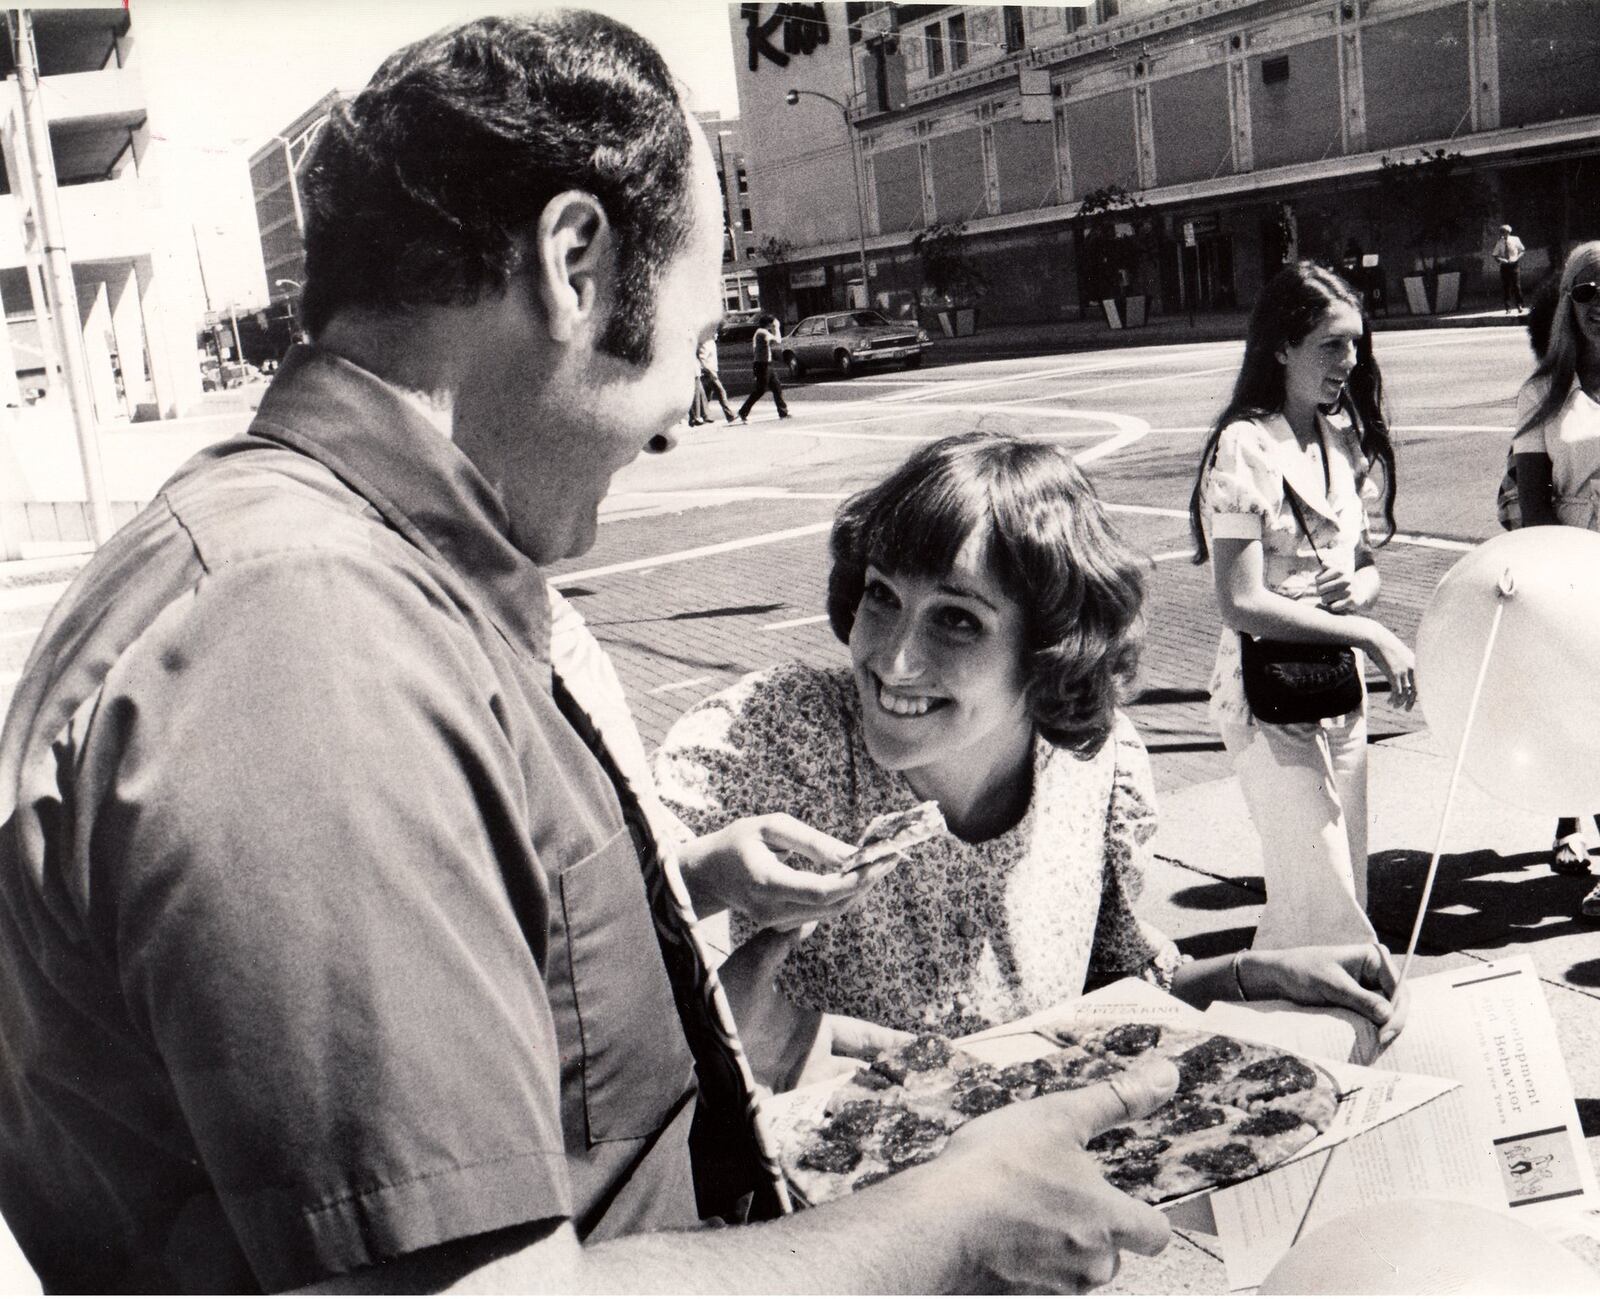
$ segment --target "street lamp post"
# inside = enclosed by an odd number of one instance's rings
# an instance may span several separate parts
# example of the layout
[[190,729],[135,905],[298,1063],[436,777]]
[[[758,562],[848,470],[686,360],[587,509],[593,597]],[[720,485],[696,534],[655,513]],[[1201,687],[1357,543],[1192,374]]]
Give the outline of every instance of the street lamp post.
[[297,300],[303,289],[301,282],[287,277],[274,279],[274,287],[286,287],[292,290],[292,296],[285,299],[289,309],[292,337],[290,342],[297,343],[301,341],[298,317]]
[[847,144],[851,158],[857,220],[859,256],[865,306],[871,306],[865,237],[865,220],[861,180],[858,165],[858,153],[856,135],[847,106],[838,99],[821,92],[791,88],[786,92],[786,102],[791,107],[797,105],[801,96],[809,96],[824,100],[839,110],[846,130]]

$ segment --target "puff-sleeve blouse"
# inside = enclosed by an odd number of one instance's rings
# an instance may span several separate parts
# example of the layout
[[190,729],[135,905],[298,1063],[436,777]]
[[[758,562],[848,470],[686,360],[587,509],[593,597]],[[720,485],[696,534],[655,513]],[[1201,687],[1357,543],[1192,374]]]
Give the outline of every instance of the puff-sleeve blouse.
[[[1094,757],[1085,760],[1036,738],[1033,795],[1021,822],[995,838],[972,844],[951,836],[918,846],[848,914],[820,925],[780,969],[779,986],[797,1004],[908,1030],[935,1027],[954,1034],[1009,1020],[1081,994],[1086,984],[1134,974],[1168,986],[1179,956],[1170,941],[1138,920],[1131,907],[1141,887],[1156,815],[1148,757],[1130,721],[1119,713],[1113,734]],[[696,833],[706,833],[740,816],[782,811],[842,840],[855,841],[872,818],[920,801],[901,774],[880,768],[866,751],[856,687],[847,672],[788,665],[753,674],[697,706],[675,723],[654,760],[661,799]],[[741,942],[753,927],[736,915],[732,935]]]

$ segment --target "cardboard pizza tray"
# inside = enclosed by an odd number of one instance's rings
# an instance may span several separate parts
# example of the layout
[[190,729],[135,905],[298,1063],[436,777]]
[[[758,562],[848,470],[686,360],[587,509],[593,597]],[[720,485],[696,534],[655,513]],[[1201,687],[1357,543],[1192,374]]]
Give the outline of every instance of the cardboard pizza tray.
[[[1052,1030],[1070,1026],[1085,1028],[1137,1021],[1215,1032],[1298,1054],[1333,1077],[1340,1103],[1329,1128],[1274,1169],[1326,1151],[1460,1087],[1454,1080],[1367,1067],[1306,1050],[1309,1016],[1235,1007],[1202,1012],[1138,979],[1126,979],[1082,997],[955,1041],[964,1052],[998,1067],[1033,1059],[1061,1049]],[[854,1064],[841,1064],[839,1073],[794,1090],[764,1097],[759,1111],[773,1135],[818,1125],[837,1086],[854,1071]],[[1161,1202],[1165,1210],[1214,1194],[1215,1187]],[[1322,1021],[1333,1026],[1324,1032],[1323,1043],[1336,1052],[1343,1046],[1337,1021]]]

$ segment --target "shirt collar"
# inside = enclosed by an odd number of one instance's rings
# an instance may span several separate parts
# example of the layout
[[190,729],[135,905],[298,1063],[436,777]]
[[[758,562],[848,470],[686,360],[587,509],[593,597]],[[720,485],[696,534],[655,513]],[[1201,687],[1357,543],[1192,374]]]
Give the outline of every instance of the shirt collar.
[[249,434],[284,444],[322,463],[372,506],[390,526],[431,558],[449,567],[480,596],[490,616],[513,647],[549,662],[548,596],[541,570],[511,542],[509,518],[497,493],[461,451],[427,416],[411,395],[345,359],[311,345],[296,345],[286,356],[251,425]]
[[[1303,505],[1337,524],[1338,516],[1331,503],[1322,471],[1316,469],[1301,449],[1292,427],[1280,411],[1262,421],[1271,441],[1274,462],[1288,485],[1293,488]],[[1334,473],[1331,445],[1337,430],[1346,426],[1347,422],[1343,415],[1330,416],[1318,411],[1317,418],[1322,437],[1323,456],[1328,463],[1327,471],[1330,481]]]

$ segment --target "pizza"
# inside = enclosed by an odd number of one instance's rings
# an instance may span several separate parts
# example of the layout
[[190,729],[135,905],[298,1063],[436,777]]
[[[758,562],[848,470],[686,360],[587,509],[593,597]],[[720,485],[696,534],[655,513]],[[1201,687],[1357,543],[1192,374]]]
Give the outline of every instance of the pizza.
[[1085,1145],[1109,1181],[1131,1196],[1153,1204],[1254,1176],[1288,1159],[1329,1127],[1338,1104],[1333,1078],[1313,1063],[1262,1045],[1186,1027],[1132,1022],[1051,1032],[1058,1048],[1036,1058],[999,1068],[931,1032],[880,1056],[831,1090],[822,1108],[780,1110],[775,1127],[781,1162],[797,1196],[810,1205],[834,1199],[937,1156],[955,1130],[973,1117],[1033,1097],[1088,1086],[1153,1057],[1172,1059],[1181,1079],[1175,1097],[1150,1115],[1103,1131]]
[[881,815],[870,822],[859,840],[857,849],[840,868],[845,871],[855,870],[933,838],[948,833],[948,828],[936,801],[927,801],[910,808]]

